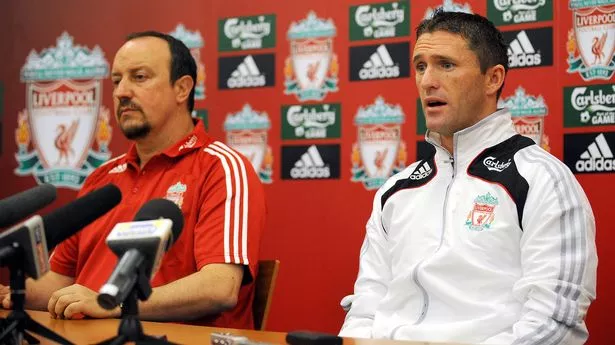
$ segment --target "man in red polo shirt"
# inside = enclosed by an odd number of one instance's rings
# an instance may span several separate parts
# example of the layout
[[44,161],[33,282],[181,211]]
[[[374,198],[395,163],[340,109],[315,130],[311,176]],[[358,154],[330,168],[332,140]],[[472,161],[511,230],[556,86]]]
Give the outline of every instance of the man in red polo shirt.
[[[29,280],[27,284],[27,308],[49,310],[52,317],[70,319],[83,315],[97,318],[120,317],[119,307],[112,311],[101,308],[96,301],[97,292],[109,277],[118,260],[104,243],[115,223],[131,221],[141,206],[150,199],[165,198],[174,202],[181,208],[184,218],[184,228],[179,238],[166,254],[159,270],[152,281],[153,292],[148,300],[140,304],[141,319],[168,321],[191,321],[205,325],[239,328],[253,328],[252,307],[258,250],[266,212],[262,185],[247,159],[220,142],[214,141],[206,135],[202,121],[193,121],[190,115],[194,105],[194,82],[196,78],[196,65],[185,45],[173,37],[155,32],[131,34],[115,56],[112,71],[114,105],[118,124],[125,136],[134,142],[127,153],[107,162],[88,177],[79,195],[83,195],[110,182],[122,189],[122,203],[57,247],[50,259],[51,271],[37,281]],[[9,307],[11,302],[5,294],[2,306]]]

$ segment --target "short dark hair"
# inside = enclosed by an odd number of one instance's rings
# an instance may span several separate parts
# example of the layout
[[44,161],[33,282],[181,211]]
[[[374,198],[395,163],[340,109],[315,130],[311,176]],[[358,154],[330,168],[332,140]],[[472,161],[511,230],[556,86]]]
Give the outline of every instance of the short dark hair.
[[171,57],[170,66],[170,81],[173,85],[177,80],[185,75],[189,75],[193,80],[194,84],[190,92],[187,104],[189,112],[192,113],[194,106],[195,89],[197,77],[197,69],[195,61],[186,45],[181,41],[170,35],[155,31],[145,31],[132,33],[126,36],[126,42],[135,39],[143,37],[155,37],[166,41],[168,44]]
[[[423,33],[432,33],[436,31],[443,31],[459,35],[465,39],[468,43],[469,49],[475,53],[479,61],[481,72],[485,73],[488,68],[499,64],[503,66],[506,73],[508,70],[508,63],[507,46],[504,42],[501,32],[497,29],[493,23],[486,18],[477,14],[471,14],[460,12],[446,12],[441,7],[435,10],[432,17],[424,20],[417,26],[416,30],[417,40]],[[497,93],[497,98],[500,97],[504,85],[503,83]]]

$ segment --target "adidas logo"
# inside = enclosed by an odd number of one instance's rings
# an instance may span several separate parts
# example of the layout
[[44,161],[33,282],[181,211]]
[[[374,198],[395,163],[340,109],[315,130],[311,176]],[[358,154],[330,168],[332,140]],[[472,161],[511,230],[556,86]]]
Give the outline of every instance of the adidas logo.
[[429,162],[424,162],[419,168],[415,169],[409,177],[410,179],[415,180],[419,180],[424,178],[430,175],[433,171],[433,170],[428,163]]
[[118,165],[109,171],[108,174],[113,174],[122,173],[127,170],[127,163],[123,163],[123,164]]
[[575,163],[575,167],[578,172],[610,172],[615,171],[615,160],[612,152],[606,140],[605,136],[601,132],[580,156],[580,159]]
[[512,68],[517,67],[536,66],[541,64],[541,56],[540,52],[536,52],[525,30],[521,30],[517,35],[515,39],[509,44],[508,51],[509,67]]
[[400,70],[398,64],[394,63],[389,52],[384,44],[381,44],[371,56],[369,60],[365,62],[359,72],[359,78],[362,80],[396,78],[400,76]]
[[311,145],[308,149],[295,164],[290,173],[291,177],[295,179],[310,178],[329,178],[331,175],[329,165],[326,166],[318,150],[315,145]]
[[266,85],[266,80],[264,75],[262,75],[259,69],[252,56],[248,54],[244,59],[231,74],[230,78],[227,81],[227,86],[230,88],[254,87],[258,87]]

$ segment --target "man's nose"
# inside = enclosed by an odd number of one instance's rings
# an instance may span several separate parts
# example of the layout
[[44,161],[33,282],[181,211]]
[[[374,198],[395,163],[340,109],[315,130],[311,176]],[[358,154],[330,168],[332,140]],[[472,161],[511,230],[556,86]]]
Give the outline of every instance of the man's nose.
[[132,90],[128,82],[124,80],[120,80],[115,86],[113,92],[113,96],[120,100],[123,98],[131,98],[132,96]]
[[436,72],[433,68],[427,66],[420,76],[419,86],[424,89],[426,90],[439,87],[439,79]]

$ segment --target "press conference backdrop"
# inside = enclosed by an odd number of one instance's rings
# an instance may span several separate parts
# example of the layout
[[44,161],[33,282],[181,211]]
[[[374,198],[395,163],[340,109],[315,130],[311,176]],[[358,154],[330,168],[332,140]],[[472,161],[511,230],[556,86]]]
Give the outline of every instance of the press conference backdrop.
[[[596,214],[599,267],[598,299],[588,314],[591,344],[605,344],[612,336],[615,279],[609,272],[615,271],[612,207],[615,176],[613,153],[615,149],[615,0],[524,1],[525,7],[509,0],[433,0],[401,1],[337,0],[287,1],[261,0],[111,1],[104,2],[11,0],[0,3],[2,61],[0,65],[2,145],[0,197],[5,197],[44,181],[61,187],[56,206],[73,198],[87,175],[105,161],[126,151],[128,144],[115,124],[109,74],[114,54],[128,32],[152,29],[174,34],[189,46],[198,64],[195,117],[203,118],[210,134],[243,152],[252,162],[266,188],[269,216],[262,248],[262,257],[279,259],[282,264],[268,325],[272,330],[311,329],[336,333],[344,318],[338,301],[351,292],[358,267],[358,256],[374,193],[386,178],[415,161],[425,147],[423,136],[425,127],[410,62],[417,24],[437,7],[486,15],[502,30],[509,49],[510,70],[499,105],[511,108],[518,131],[528,136],[570,166],[587,193]],[[169,197],[181,197],[181,189],[169,187]]]

